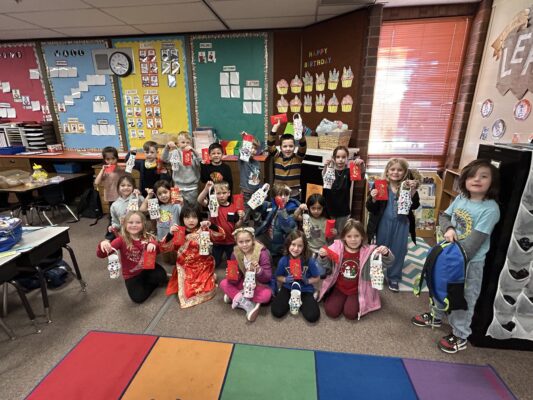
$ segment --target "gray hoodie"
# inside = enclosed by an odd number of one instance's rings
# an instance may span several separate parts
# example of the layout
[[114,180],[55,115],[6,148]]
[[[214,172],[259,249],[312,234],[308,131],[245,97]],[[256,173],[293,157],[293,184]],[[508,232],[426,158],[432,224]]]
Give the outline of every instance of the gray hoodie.
[[192,152],[192,166],[183,166],[182,153],[179,149],[172,150],[170,153],[168,146],[165,146],[162,155],[162,160],[166,163],[170,162],[171,154],[172,152],[176,152],[179,166],[177,170],[172,170],[172,178],[175,184],[179,187],[181,191],[189,191],[197,189],[200,178],[200,159],[194,150]]

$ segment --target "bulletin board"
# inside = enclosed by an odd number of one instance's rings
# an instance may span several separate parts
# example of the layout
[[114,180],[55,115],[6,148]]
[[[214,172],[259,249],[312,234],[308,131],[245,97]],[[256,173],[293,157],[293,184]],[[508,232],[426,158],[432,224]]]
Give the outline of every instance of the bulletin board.
[[101,149],[107,146],[113,146],[120,150],[124,150],[117,113],[116,99],[113,84],[113,76],[96,74],[93,62],[92,53],[93,49],[104,49],[108,47],[106,41],[70,41],[66,42],[46,42],[42,44],[43,53],[46,64],[46,68],[51,87],[55,110],[63,143],[66,149],[77,149],[90,150]]
[[209,126],[215,128],[219,139],[234,140],[241,138],[240,132],[245,131],[261,139],[265,137],[267,131],[268,77],[268,57],[267,42],[268,38],[266,33],[244,33],[242,34],[228,34],[196,35],[191,37],[191,52],[194,87],[196,124],[200,126]]
[[26,121],[35,121],[39,122],[52,120],[42,78],[42,71],[37,54],[35,44],[31,43],[18,44],[2,43],[0,47],[0,118],[3,122]]
[[131,75],[119,79],[123,114],[126,121],[127,139],[130,147],[141,148],[144,142],[148,140],[159,141],[158,137],[165,133],[173,134],[183,131],[191,131],[187,69],[187,61],[185,51],[184,40],[182,36],[127,38],[113,40],[113,46],[117,48],[131,48],[134,56],[134,71]]

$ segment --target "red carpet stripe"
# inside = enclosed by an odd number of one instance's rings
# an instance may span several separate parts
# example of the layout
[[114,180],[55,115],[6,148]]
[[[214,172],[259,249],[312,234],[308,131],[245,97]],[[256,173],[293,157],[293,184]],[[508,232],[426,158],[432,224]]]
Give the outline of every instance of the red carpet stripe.
[[100,332],[89,332],[77,345],[45,378],[27,398],[31,400],[44,399],[108,400],[119,398],[158,338],[157,336],[141,335]]

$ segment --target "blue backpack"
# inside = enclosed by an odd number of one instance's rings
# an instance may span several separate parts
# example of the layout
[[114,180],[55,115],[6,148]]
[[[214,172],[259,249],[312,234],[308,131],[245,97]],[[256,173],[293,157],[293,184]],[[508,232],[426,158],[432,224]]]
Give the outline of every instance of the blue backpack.
[[415,282],[414,289],[415,296],[419,296],[424,279],[426,281],[429,292],[431,306],[443,305],[443,311],[449,312],[453,310],[466,310],[468,307],[464,295],[464,289],[467,261],[464,251],[458,243],[441,242],[430,250],[427,256],[422,272]]
[[7,251],[13,247],[20,240],[22,236],[22,221],[18,218],[4,217],[0,217],[0,252]]

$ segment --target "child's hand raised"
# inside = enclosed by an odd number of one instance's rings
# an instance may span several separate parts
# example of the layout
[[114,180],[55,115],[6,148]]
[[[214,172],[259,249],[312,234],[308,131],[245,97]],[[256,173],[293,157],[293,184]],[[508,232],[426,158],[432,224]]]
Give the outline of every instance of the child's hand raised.
[[276,133],[279,128],[281,124],[279,117],[278,119],[277,117],[276,122],[272,127],[272,132]]
[[149,188],[147,188],[145,189],[147,193],[147,197],[151,198],[154,197],[154,190]]
[[200,227],[203,228],[208,229],[210,227],[211,223],[210,221],[201,221],[200,223]]
[[170,141],[167,143],[167,147],[172,150],[176,148],[178,146],[174,143],[176,142]]
[[138,197],[141,193],[140,192],[138,189],[134,189],[133,192],[134,195]]
[[373,189],[370,191],[370,195],[373,199],[373,201],[378,194],[378,190],[377,189]]
[[213,181],[209,181],[206,183],[206,188],[207,186],[210,190],[214,185],[214,182]]
[[387,247],[382,245],[383,246],[378,246],[374,251],[379,254],[381,254],[387,256],[390,252],[390,251]]
[[307,206],[305,203],[301,203],[303,204],[300,204],[299,208],[302,212],[304,211],[308,211],[308,207]]
[[245,214],[244,210],[238,210],[237,213],[239,217],[239,219],[243,219],[245,215]]
[[179,230],[179,226],[177,224],[173,224],[170,228],[170,233],[174,234],[176,232]]
[[325,257],[327,256],[327,252],[326,249],[322,248],[320,248],[318,252],[318,255],[321,257]]

